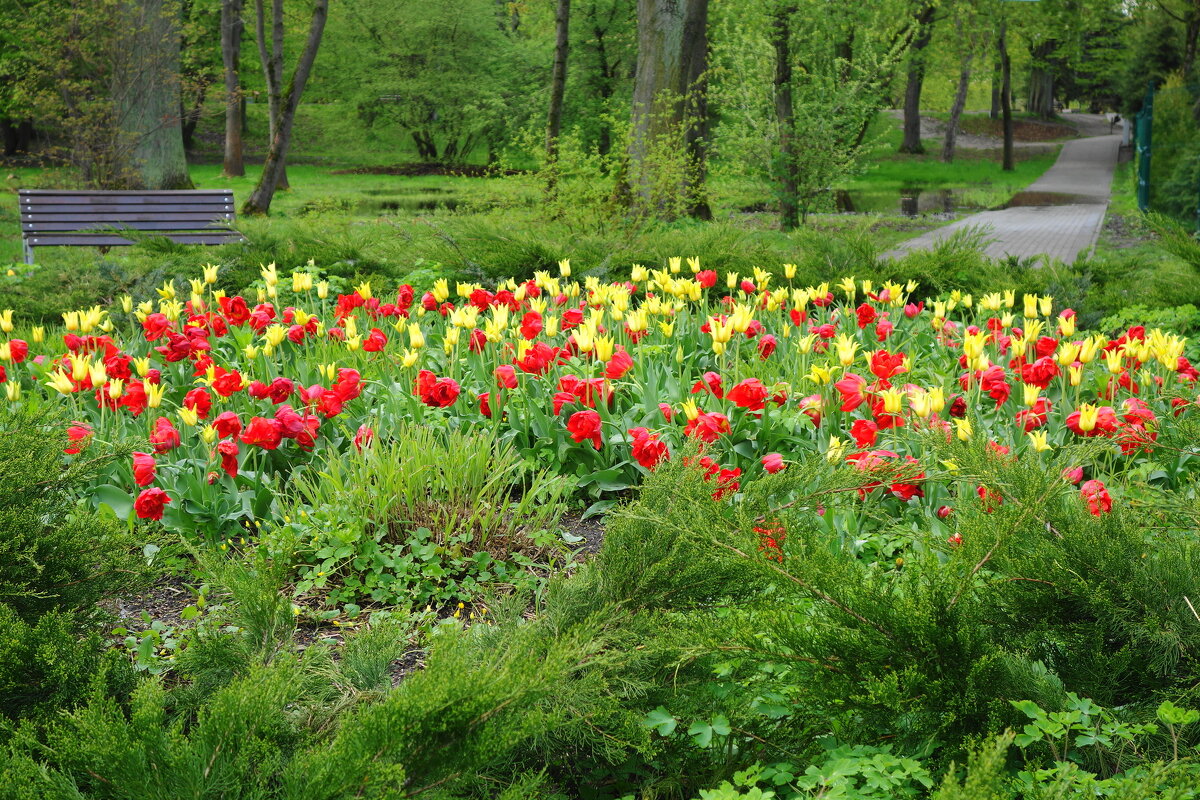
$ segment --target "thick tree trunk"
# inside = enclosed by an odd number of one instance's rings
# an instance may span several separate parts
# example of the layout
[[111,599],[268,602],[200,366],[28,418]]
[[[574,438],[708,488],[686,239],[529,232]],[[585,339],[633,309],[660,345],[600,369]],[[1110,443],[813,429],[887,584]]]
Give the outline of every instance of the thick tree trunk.
[[963,57],[957,89],[950,113],[941,156],[943,162],[950,163],[954,160],[957,132],[960,118],[966,102],[970,79],[973,54],[969,50]]
[[225,91],[225,130],[223,175],[227,177],[244,177],[243,144],[242,139],[244,99],[240,91],[239,69],[241,42],[244,25],[242,18],[244,0],[222,0],[221,41]]
[[780,224],[784,231],[794,230],[799,224],[799,210],[797,200],[797,165],[793,133],[794,127],[794,107],[792,85],[792,67],[790,51],[791,18],[797,11],[796,5],[778,7],[773,15],[772,26],[772,41],[775,51],[774,93],[776,120],[779,130],[779,165],[778,178],[780,182],[781,208]]
[[[703,193],[706,163],[706,141],[708,118],[706,90],[708,0],[638,0],[638,60],[632,104],[632,127],[629,151],[629,168],[624,179],[631,182],[630,195],[653,213],[671,215],[671,205],[681,199],[688,214],[703,219],[711,219],[711,211]],[[673,181],[680,197],[664,197],[663,187],[658,185],[664,157],[663,147],[682,146],[687,163],[682,175]]]
[[1006,22],[1002,22],[998,42],[998,48],[1001,64],[1001,105],[1003,124],[1003,153],[1002,170],[1011,171],[1015,169],[1013,154],[1013,129],[1012,106],[1011,77],[1011,63],[1007,49],[1006,30]]
[[1055,82],[1054,73],[1048,60],[1058,48],[1058,42],[1049,39],[1037,45],[1031,50],[1032,64],[1030,75],[1030,85],[1028,111],[1043,119],[1051,119],[1054,115],[1054,100]]
[[120,128],[132,137],[129,158],[129,174],[115,178],[127,186],[154,190],[190,188],[192,184],[188,173],[181,129],[179,6],[174,0],[130,0],[127,6],[127,17],[116,24],[128,24],[128,39],[123,58],[113,71],[113,93],[120,116]]
[[913,154],[924,153],[920,132],[920,104],[925,71],[924,52],[930,43],[932,38],[935,9],[933,3],[929,2],[922,5],[914,23],[917,27],[917,32],[912,41],[910,49],[905,96],[903,138],[899,152]]
[[557,183],[554,166],[557,162],[558,150],[558,142],[561,130],[567,72],[567,64],[569,39],[570,0],[557,0],[556,9],[556,37],[545,145],[549,179],[547,190],[552,195]]
[[282,95],[279,123],[270,144],[259,182],[242,209],[242,213],[251,215],[268,213],[273,196],[282,174],[296,111],[316,58],[328,14],[329,0],[314,0],[311,22],[307,40],[287,89]]

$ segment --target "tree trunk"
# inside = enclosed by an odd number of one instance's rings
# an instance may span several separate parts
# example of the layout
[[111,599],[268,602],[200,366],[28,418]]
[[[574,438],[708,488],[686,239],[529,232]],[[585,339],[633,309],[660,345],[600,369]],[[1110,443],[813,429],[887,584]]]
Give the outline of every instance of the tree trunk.
[[1193,0],[1185,16],[1184,52],[1181,67],[1182,72],[1185,78],[1190,78],[1192,70],[1196,60],[1198,39],[1200,39],[1200,0]]
[[[708,0],[638,0],[638,60],[633,96],[629,165],[623,180],[630,181],[629,194],[653,214],[670,216],[673,212],[668,205],[682,198],[687,213],[700,219],[711,219],[711,211],[703,194],[706,160],[706,139],[708,120],[706,89]],[[667,197],[659,184],[665,156],[682,155],[687,162],[680,176],[672,179],[677,197]],[[663,147],[682,147],[681,154],[663,153]]]
[[799,210],[797,202],[797,165],[793,135],[794,125],[794,110],[792,84],[792,68],[790,50],[791,19],[798,9],[795,5],[778,7],[773,15],[772,26],[772,41],[775,51],[774,93],[776,120],[779,130],[779,174],[781,202],[780,227],[786,231],[794,230],[799,224]]
[[241,94],[238,70],[243,29],[242,13],[244,0],[222,0],[221,43],[225,90],[225,134],[223,172],[224,177],[240,177],[245,175],[242,138],[244,99]]
[[203,115],[203,109],[209,85],[209,80],[202,79],[196,89],[196,94],[191,109],[182,109],[182,135],[185,152],[191,150],[195,131]]
[[1037,44],[1031,51],[1032,65],[1030,75],[1029,111],[1042,119],[1051,119],[1054,115],[1054,98],[1055,84],[1054,73],[1048,60],[1058,48],[1058,43],[1052,39]]
[[925,70],[924,51],[930,43],[932,38],[935,8],[932,2],[923,4],[914,24],[919,27],[910,47],[904,110],[903,140],[898,152],[912,154],[925,153],[920,134],[920,103]]
[[0,119],[0,137],[3,141],[3,156],[14,156],[17,152],[18,130],[17,125],[12,123],[7,119]]
[[[242,209],[243,215],[267,214],[274,193],[282,176],[288,146],[296,112],[318,51],[328,13],[329,0],[314,0],[312,15],[308,37],[289,84],[282,96],[281,112],[278,126],[270,144],[259,182]],[[256,0],[260,5],[263,0]],[[283,0],[276,0],[280,5]]]
[[545,145],[547,164],[549,168],[547,190],[553,196],[557,182],[555,171],[558,153],[558,140],[561,133],[561,129],[567,72],[567,62],[569,43],[570,0],[557,0],[555,25],[556,37]]
[[953,162],[955,152],[957,131],[960,118],[966,102],[970,79],[973,54],[968,50],[963,57],[957,89],[950,113],[941,156],[941,160],[946,163]]
[[131,0],[126,6],[127,16],[116,24],[127,25],[128,37],[122,58],[112,72],[113,97],[119,110],[121,130],[131,135],[128,175],[113,177],[129,187],[154,190],[191,188],[181,131],[180,52],[178,5],[172,0]]
[[1012,106],[1011,77],[1011,62],[1007,51],[1006,30],[1006,22],[1002,22],[998,42],[998,48],[1001,64],[1001,105],[1003,124],[1003,153],[1002,170],[1011,171],[1015,169],[1013,155],[1013,129]]
[[1001,84],[1002,80],[1000,59],[998,57],[994,64],[991,83],[991,100],[989,116],[994,120],[1000,119],[1001,113]]
[[[265,0],[255,0],[256,17],[255,22],[256,42],[264,74],[268,104],[268,134],[269,142],[274,142],[281,126],[283,99],[283,63],[284,27],[283,0],[272,0],[271,41],[269,47],[266,39]],[[289,186],[286,174],[285,164],[281,162],[278,168],[279,173],[276,179],[276,188],[287,190]]]

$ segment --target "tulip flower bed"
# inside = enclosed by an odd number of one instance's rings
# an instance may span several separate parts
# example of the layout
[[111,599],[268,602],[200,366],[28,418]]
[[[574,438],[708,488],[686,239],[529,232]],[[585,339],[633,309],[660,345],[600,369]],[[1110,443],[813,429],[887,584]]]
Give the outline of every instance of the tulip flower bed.
[[[15,769],[0,785],[78,787],[77,796],[104,796],[154,777],[172,797],[212,786],[248,786],[260,797],[442,796],[620,797],[670,791],[681,797],[883,797],[1194,796],[1200,564],[1196,504],[1197,376],[1186,339],[1154,327],[1089,333],[1050,298],[999,293],[921,297],[917,286],[857,281],[794,287],[787,264],[777,274],[718,275],[682,258],[618,284],[572,279],[570,264],[521,284],[359,288],[338,296],[305,269],[286,277],[267,266],[252,299],[215,293],[215,267],[187,285],[68,314],[61,329],[26,328],[0,310],[0,469],[10,490],[0,502],[0,546],[13,568],[0,579],[0,747]],[[605,517],[603,546],[585,562],[568,562],[567,508]],[[164,577],[187,587],[176,615],[129,599]],[[193,560],[154,556],[153,545],[187,541]],[[100,612],[116,605],[126,616],[114,630]]]
[[[721,276],[675,258],[665,270],[634,269],[631,283],[573,282],[569,262],[524,284],[400,287],[396,291],[365,285],[338,297],[303,269],[285,278],[270,266],[255,300],[213,292],[215,267],[191,283],[187,295],[166,284],[156,300],[131,298],[65,315],[63,330],[16,329],[11,314],[0,314],[0,374],[9,406],[63,406],[71,422],[64,432],[65,454],[75,459],[95,442],[133,442],[137,452],[95,485],[91,501],[125,519],[160,521],[167,529],[214,543],[245,536],[283,517],[280,498],[295,472],[332,454],[368,451],[403,428],[486,433],[510,447],[527,466],[563,475],[592,513],[603,512],[663,462],[681,457],[690,442],[718,500],[734,499],[745,482],[786,468],[798,454],[818,452],[861,475],[860,496],[885,504],[893,516],[916,514],[955,543],[951,516],[957,503],[1002,504],[1002,493],[962,481],[955,464],[930,460],[923,445],[928,435],[986,440],[998,457],[1036,460],[1067,443],[1101,439],[1109,446],[1063,476],[1094,515],[1120,501],[1126,471],[1151,462],[1159,481],[1174,485],[1187,471],[1188,454],[1155,454],[1158,431],[1195,406],[1197,373],[1185,356],[1186,342],[1168,332],[1134,327],[1115,336],[1076,331],[1073,311],[1055,308],[1052,298],[1001,294],[915,299],[915,286],[844,281],[802,288],[766,273]],[[779,541],[764,528],[763,551],[778,554]],[[326,552],[324,566],[336,569],[338,558]]]

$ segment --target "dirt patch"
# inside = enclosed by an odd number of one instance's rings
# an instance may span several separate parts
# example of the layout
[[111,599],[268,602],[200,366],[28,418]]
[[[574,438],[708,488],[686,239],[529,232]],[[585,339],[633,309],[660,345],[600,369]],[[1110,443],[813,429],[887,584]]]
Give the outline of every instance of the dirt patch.
[[1154,241],[1159,238],[1135,217],[1130,217],[1123,214],[1110,212],[1106,216],[1101,232],[1101,241],[1105,247],[1119,250],[1137,247]]
[[330,174],[339,175],[347,174],[362,175],[381,175],[411,177],[434,176],[475,177],[482,178],[525,174],[520,170],[465,164],[451,164],[436,162],[417,162],[414,163],[379,166],[368,166],[346,169],[332,170]]
[[[1014,141],[1023,142],[1048,142],[1076,136],[1077,132],[1075,128],[1065,123],[1022,119],[1014,120],[1013,133]],[[960,119],[960,128],[966,133],[978,136],[985,136],[1001,140],[1003,136],[1003,121],[998,119],[993,120],[988,116],[971,115]]]
[[559,524],[572,536],[579,537],[583,540],[575,543],[570,546],[579,549],[580,553],[590,557],[599,552],[603,539],[604,533],[603,524],[599,518],[582,519],[580,515],[572,514],[562,518]]
[[1016,194],[1000,208],[1010,208],[1040,206],[1057,206],[1081,204],[1103,204],[1107,203],[1107,197],[1051,192],[1025,191]]
[[183,609],[195,604],[195,593],[179,576],[169,576],[160,581],[145,592],[128,598],[116,598],[102,603],[101,607],[108,611],[120,620],[142,622],[144,613],[148,615],[152,621],[160,621],[170,626],[179,626],[185,624],[182,618]]

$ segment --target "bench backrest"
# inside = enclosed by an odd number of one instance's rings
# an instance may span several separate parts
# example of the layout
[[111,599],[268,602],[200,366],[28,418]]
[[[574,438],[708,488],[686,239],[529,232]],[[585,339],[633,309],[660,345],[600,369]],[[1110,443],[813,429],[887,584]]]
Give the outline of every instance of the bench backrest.
[[229,190],[124,191],[19,190],[22,235],[29,247],[82,245],[89,246],[116,246],[132,244],[131,240],[113,229],[129,229],[165,236],[177,242],[191,244],[219,244],[242,238],[232,226],[235,217],[233,193]]

